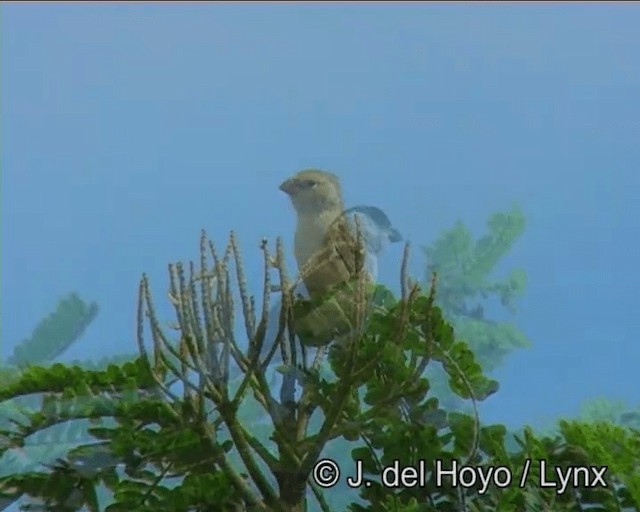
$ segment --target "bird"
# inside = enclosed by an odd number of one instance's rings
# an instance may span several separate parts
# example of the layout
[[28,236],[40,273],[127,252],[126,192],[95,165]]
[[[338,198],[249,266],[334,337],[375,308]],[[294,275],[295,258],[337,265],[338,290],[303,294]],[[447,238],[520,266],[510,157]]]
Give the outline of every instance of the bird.
[[280,184],[280,189],[289,196],[297,217],[294,241],[294,251],[301,278],[310,301],[298,303],[298,312],[294,311],[296,333],[305,344],[318,346],[330,342],[337,333],[343,333],[353,327],[353,319],[357,305],[353,288],[346,286],[363,277],[367,287],[375,284],[377,277],[377,257],[388,243],[400,241],[402,237],[381,209],[371,206],[358,206],[345,210],[339,179],[335,174],[317,169],[305,169]]
[[[299,268],[304,268],[314,256],[326,250],[327,242],[335,238],[336,226],[348,227],[353,237],[357,239],[357,227],[359,229],[365,251],[364,266],[370,282],[377,282],[377,260],[388,245],[401,241],[403,237],[380,208],[366,205],[359,205],[345,210],[338,176],[329,172],[316,169],[307,169],[282,182],[279,188],[289,196],[296,214],[296,226],[294,238],[294,254]],[[330,272],[318,273],[307,273],[294,289],[294,297],[308,301],[314,295],[321,294],[332,286],[338,285],[350,275],[346,266],[334,265],[334,276]],[[264,342],[261,354],[261,360],[270,352],[275,342],[279,328],[279,319],[282,299],[278,297],[271,307],[268,316]],[[273,389],[279,388],[282,383],[282,373],[293,370],[282,367],[282,356],[280,350],[276,350],[269,364],[268,379]],[[307,357],[314,357],[314,348],[308,347]],[[333,338],[333,332],[329,330],[326,334],[328,338]],[[310,315],[311,321],[315,317]]]

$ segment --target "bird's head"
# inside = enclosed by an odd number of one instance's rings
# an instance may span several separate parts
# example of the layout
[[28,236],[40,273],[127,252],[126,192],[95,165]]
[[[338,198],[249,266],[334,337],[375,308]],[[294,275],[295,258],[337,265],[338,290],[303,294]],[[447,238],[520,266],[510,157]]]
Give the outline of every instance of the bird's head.
[[299,172],[282,183],[279,188],[289,196],[297,213],[302,214],[319,214],[327,210],[333,210],[337,209],[342,210],[343,201],[338,177],[331,173],[325,171],[313,169],[308,169]]

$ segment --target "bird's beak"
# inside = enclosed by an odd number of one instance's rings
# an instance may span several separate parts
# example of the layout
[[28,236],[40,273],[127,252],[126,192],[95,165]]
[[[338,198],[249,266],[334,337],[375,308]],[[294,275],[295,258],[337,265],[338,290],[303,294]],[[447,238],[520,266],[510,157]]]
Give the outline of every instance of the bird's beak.
[[290,178],[281,183],[279,187],[279,189],[289,195],[291,195],[295,192],[297,187],[297,183],[295,179],[291,178]]

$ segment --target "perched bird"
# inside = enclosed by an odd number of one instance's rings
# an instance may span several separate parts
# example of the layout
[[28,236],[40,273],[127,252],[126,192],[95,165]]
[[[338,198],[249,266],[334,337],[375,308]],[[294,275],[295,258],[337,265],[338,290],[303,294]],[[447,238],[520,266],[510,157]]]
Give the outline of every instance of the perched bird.
[[301,277],[312,304],[301,302],[295,316],[296,332],[305,344],[318,345],[327,343],[339,333],[344,333],[352,327],[356,306],[354,289],[347,286],[362,277],[368,286],[374,284],[377,277],[377,256],[387,244],[401,240],[399,232],[393,228],[387,216],[379,208],[368,206],[358,206],[345,211],[339,180],[333,173],[312,169],[302,171],[282,183],[279,188],[289,195],[297,217],[294,250]]
[[[358,227],[365,251],[364,260],[364,267],[371,281],[375,282],[377,278],[377,260],[379,256],[388,245],[402,240],[402,236],[392,225],[386,214],[375,206],[357,206],[344,210],[340,184],[336,176],[328,172],[316,170],[304,170],[281,184],[280,189],[289,195],[297,215],[294,250],[298,266],[302,268],[318,253],[326,252],[327,234],[341,217],[340,225],[349,227],[352,235],[357,238]],[[295,290],[295,296],[304,299],[310,299],[311,295],[308,290],[306,284],[317,294],[340,282],[348,273],[344,265],[341,273],[339,264],[335,275],[318,273],[304,277]],[[278,298],[270,309],[262,353],[263,358],[269,351],[275,342],[278,331],[281,303]],[[282,362],[280,350],[276,350],[270,364],[269,379],[274,389],[278,389],[282,383],[282,376],[279,371],[273,372],[275,368],[281,368]],[[307,319],[309,323],[322,326],[331,325],[331,322],[325,323],[320,314],[310,314]],[[316,338],[323,338],[322,341],[331,341],[334,332],[328,331],[326,340],[321,336],[322,332],[316,332]],[[336,317],[335,311],[330,308],[327,315]],[[313,350],[307,352],[307,356],[313,357]]]

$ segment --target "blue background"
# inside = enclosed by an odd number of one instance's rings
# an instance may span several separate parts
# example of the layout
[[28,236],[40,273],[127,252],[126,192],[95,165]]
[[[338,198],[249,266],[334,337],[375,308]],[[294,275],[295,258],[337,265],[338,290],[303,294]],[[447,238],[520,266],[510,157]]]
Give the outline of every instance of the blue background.
[[[137,5],[3,4],[1,24],[2,308],[2,358],[71,290],[100,305],[99,317],[62,359],[66,361],[135,351],[136,288],[142,271],[149,273],[158,303],[165,302],[167,262],[196,258],[201,227],[221,246],[234,228],[243,248],[251,285],[257,293],[261,283],[260,238],[282,236],[290,249],[294,223],[291,206],[277,185],[296,170],[313,165],[340,174],[348,205],[367,203],[382,207],[414,247],[411,273],[422,279],[424,260],[419,250],[459,219],[481,235],[488,215],[519,203],[527,217],[527,230],[500,268],[524,267],[529,281],[515,321],[534,345],[512,354],[496,374],[503,387],[483,405],[483,419],[517,426],[577,414],[582,403],[597,396],[640,402],[638,289],[640,252],[640,10],[634,5],[393,5],[193,4]],[[402,248],[395,245],[380,262],[382,281],[395,287]]]

